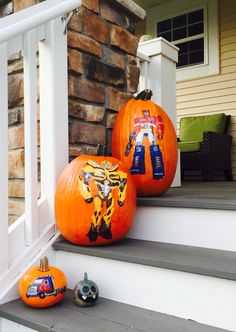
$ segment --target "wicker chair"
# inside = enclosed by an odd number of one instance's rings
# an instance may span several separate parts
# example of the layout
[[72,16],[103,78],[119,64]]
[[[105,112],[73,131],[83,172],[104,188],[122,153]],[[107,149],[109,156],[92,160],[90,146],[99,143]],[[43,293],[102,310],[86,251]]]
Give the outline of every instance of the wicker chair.
[[181,152],[181,177],[184,181],[184,175],[185,171],[194,170],[199,170],[202,172],[203,180],[206,181],[213,181],[213,175],[215,170],[220,170],[224,171],[225,177],[227,181],[232,181],[233,179],[232,175],[231,156],[232,136],[228,135],[227,134],[231,116],[227,116],[226,121],[224,132],[223,134],[220,134],[212,132],[204,132],[200,151],[192,152]]

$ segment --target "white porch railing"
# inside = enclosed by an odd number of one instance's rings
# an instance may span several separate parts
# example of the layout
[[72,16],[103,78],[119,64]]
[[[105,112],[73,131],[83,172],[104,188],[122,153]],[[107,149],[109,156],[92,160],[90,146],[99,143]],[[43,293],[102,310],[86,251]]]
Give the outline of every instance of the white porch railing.
[[[80,6],[82,0],[49,0],[9,16],[0,20],[0,153],[1,158],[0,167],[0,242],[1,246],[0,265],[0,303],[21,272],[23,267],[31,261],[34,257],[56,232],[54,221],[54,195],[56,183],[59,174],[68,161],[68,107],[67,84],[67,39],[64,33],[64,24],[62,18],[64,14]],[[12,226],[8,227],[8,68],[8,57],[23,49],[24,63],[24,86],[25,150],[25,213]],[[37,163],[37,94],[36,55],[37,45],[39,49],[40,105],[40,129],[41,173],[41,199],[37,199],[38,186]]]

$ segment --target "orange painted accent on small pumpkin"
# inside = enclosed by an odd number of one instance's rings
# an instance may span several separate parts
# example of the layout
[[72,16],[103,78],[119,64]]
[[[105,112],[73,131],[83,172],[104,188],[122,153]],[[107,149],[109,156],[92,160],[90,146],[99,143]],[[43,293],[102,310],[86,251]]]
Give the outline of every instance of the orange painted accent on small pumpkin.
[[175,175],[177,163],[177,141],[175,129],[171,121],[163,109],[150,100],[152,94],[151,90],[144,90],[134,99],[129,100],[120,110],[117,116],[112,135],[112,153],[114,157],[121,160],[125,166],[130,172],[135,182],[138,196],[158,196],[164,194],[170,187]]
[[63,299],[66,291],[67,281],[65,276],[62,271],[52,266],[48,265],[48,261],[47,257],[40,260],[40,266],[35,266],[29,269],[22,277],[19,283],[19,292],[22,300],[29,306],[37,308],[42,308],[49,307],[54,305]]
[[87,245],[106,245],[121,240],[128,232],[132,224],[136,206],[136,190],[131,176],[119,160],[111,157],[82,155],[73,160],[64,170],[58,180],[55,197],[55,209],[56,223],[63,236],[69,241],[76,244]]

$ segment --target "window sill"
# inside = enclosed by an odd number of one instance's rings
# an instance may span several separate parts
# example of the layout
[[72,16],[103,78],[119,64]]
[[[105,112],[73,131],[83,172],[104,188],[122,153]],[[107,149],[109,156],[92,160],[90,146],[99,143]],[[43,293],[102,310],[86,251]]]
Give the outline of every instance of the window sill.
[[178,82],[180,82],[188,80],[196,79],[219,74],[219,63],[214,62],[212,65],[208,64],[202,64],[191,66],[186,67],[177,69],[176,74],[177,83]]

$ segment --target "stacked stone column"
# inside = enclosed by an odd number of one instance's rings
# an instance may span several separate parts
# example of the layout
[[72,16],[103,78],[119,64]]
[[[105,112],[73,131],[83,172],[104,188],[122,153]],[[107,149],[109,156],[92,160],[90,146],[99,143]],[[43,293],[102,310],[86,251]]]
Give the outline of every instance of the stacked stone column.
[[69,137],[70,143],[70,155],[72,158],[81,154],[94,154],[97,144],[107,145],[109,153],[111,149],[111,132],[116,116],[118,110],[126,101],[132,97],[132,93],[136,92],[139,78],[139,70],[135,57],[137,49],[138,43],[137,39],[134,35],[135,25],[137,18],[131,13],[127,11],[115,1],[101,0],[87,0],[83,2],[83,6],[73,18],[69,26],[68,36],[69,78],[69,99],[70,133]]

